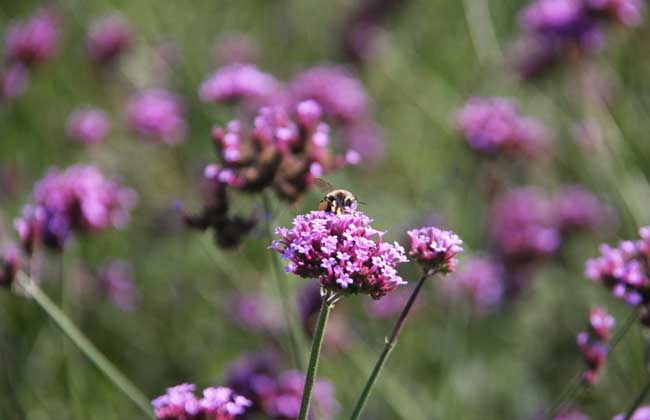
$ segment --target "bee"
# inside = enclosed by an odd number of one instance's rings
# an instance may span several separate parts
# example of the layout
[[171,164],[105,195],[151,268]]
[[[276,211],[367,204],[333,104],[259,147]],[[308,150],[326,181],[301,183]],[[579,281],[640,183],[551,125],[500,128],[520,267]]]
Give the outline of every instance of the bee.
[[356,206],[358,201],[354,194],[347,190],[334,188],[332,185],[321,179],[316,179],[316,185],[329,191],[319,203],[318,210],[329,212],[339,215],[341,215],[344,209]]

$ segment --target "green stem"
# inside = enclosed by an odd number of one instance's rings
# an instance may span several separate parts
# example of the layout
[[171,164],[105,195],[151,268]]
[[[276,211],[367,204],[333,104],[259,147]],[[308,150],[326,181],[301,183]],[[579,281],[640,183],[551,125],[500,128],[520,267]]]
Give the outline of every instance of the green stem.
[[326,326],[330,311],[333,306],[333,302],[336,298],[330,292],[326,292],[322,298],[322,303],[312,342],[311,353],[304,386],[299,416],[298,420],[306,420],[308,414],[319,362],[321,349],[324,337]]
[[145,395],[104,356],[56,305],[40,288],[33,280],[24,273],[20,272],[17,277],[18,284],[25,292],[29,296],[33,298],[50,317],[63,331],[70,339],[97,367],[110,381],[131,400],[151,419],[155,419],[151,410],[150,405]]
[[[273,251],[270,251],[270,261],[274,280],[279,293],[285,321],[289,330],[292,356],[299,370],[303,370],[305,365],[302,348],[305,341],[305,337],[303,332],[300,327],[296,322],[295,306],[289,299],[290,294],[286,282],[286,277],[279,262],[278,258]],[[274,239],[274,234],[271,220],[272,212],[269,195],[263,193],[264,208],[265,216],[269,218],[267,224],[267,232],[269,245]]]
[[350,420],[357,420],[360,416],[370,395],[381,372],[390,354],[394,348],[410,311],[424,283],[432,273],[428,271],[422,275],[405,306],[395,326],[389,339],[386,340],[384,348],[378,359],[370,376],[356,404]]
[[623,420],[628,420],[632,418],[637,409],[643,402],[647,396],[650,391],[650,380],[649,380],[639,394],[628,410],[627,410]]

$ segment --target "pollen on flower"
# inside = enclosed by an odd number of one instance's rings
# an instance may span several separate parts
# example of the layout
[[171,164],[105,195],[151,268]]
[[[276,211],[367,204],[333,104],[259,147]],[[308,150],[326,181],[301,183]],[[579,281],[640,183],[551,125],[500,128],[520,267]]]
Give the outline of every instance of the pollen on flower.
[[323,287],[336,292],[349,294],[366,293],[377,299],[406,282],[398,274],[396,269],[398,265],[407,261],[404,250],[399,244],[383,242],[384,233],[371,227],[372,220],[363,213],[353,209],[347,209],[343,214],[339,215],[323,211],[313,211],[306,215],[300,215],[295,218],[291,229],[280,228],[275,231],[280,238],[272,243],[272,248],[290,262],[285,270],[301,277],[318,279]]

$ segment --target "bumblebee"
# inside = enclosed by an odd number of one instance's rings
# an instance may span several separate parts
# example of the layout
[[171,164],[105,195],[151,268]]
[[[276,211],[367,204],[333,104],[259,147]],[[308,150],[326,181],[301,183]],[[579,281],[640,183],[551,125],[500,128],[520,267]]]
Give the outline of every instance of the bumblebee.
[[340,216],[345,208],[349,208],[355,206],[358,201],[354,194],[347,190],[343,189],[335,189],[332,185],[321,179],[317,179],[317,184],[319,187],[324,188],[329,191],[319,203],[318,210],[330,212]]

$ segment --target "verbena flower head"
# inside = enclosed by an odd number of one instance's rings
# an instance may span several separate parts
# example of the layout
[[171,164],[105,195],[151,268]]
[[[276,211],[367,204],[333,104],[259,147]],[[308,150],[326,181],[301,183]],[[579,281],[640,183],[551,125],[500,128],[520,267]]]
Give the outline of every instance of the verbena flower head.
[[8,28],[5,39],[6,55],[9,60],[23,63],[27,65],[40,64],[50,59],[56,52],[56,48],[60,34],[60,29],[59,18],[53,10],[42,8],[26,20],[13,22]]
[[[628,420],[650,420],[650,405],[645,405],[637,408],[633,415]],[[624,420],[627,413],[621,413],[613,418],[612,420]]]
[[491,207],[490,214],[491,219],[490,228],[490,234],[493,242],[502,256],[510,262],[518,262],[525,263],[551,255],[557,250],[560,244],[560,235],[555,224],[553,210],[547,196],[541,191],[533,187],[520,187],[509,191],[496,198]]
[[536,157],[543,153],[547,147],[548,134],[542,124],[536,120],[522,115],[516,103],[509,99],[498,97],[472,97],[456,115],[456,122],[457,128],[471,148],[486,155],[509,154],[522,155],[530,157]]
[[635,306],[641,305],[646,306],[650,301],[650,278],[648,274],[648,267],[650,263],[650,227],[644,227],[640,229],[641,239],[621,241],[615,248],[604,244],[600,246],[600,256],[586,261],[585,268],[585,274],[589,279],[599,282],[611,290],[615,296],[624,300],[630,305]]
[[462,266],[453,276],[449,276],[442,285],[442,290],[444,294],[454,299],[463,297],[470,301],[475,309],[480,313],[487,313],[495,310],[502,304],[506,297],[506,273],[502,264],[489,257],[474,257],[464,262]]
[[370,218],[355,209],[349,209],[339,215],[323,211],[313,211],[306,215],[299,215],[294,219],[292,228],[278,228],[275,233],[281,238],[272,243],[272,248],[290,261],[285,270],[301,277],[318,279],[323,287],[333,292],[350,294],[361,293],[368,294],[377,299],[405,283],[396,270],[398,265],[407,261],[403,248],[397,243],[388,243],[383,241],[384,232],[372,228]]
[[601,371],[605,364],[609,350],[608,343],[611,337],[611,333],[615,322],[613,317],[608,312],[601,308],[594,308],[590,311],[589,320],[589,329],[578,334],[576,339],[579,348],[587,365],[582,377],[584,383],[588,385],[592,385],[596,382]]
[[594,230],[603,226],[612,221],[612,212],[599,198],[589,191],[577,185],[573,185],[564,188],[554,195],[552,200],[556,215],[556,223],[560,231],[564,233],[581,230]]
[[289,86],[289,91],[292,98],[297,101],[314,100],[320,104],[327,116],[344,123],[356,122],[365,119],[369,115],[368,104],[368,98],[362,84],[343,67],[337,66],[319,66],[307,70],[297,75]]
[[135,309],[138,298],[138,292],[135,286],[134,281],[133,269],[129,263],[123,260],[111,260],[100,268],[98,275],[101,288],[105,295],[112,304],[125,311],[131,311]]
[[89,56],[92,61],[101,65],[113,63],[124,53],[129,49],[132,43],[132,35],[130,25],[120,13],[115,12],[106,16],[102,17],[93,23],[87,35],[86,44],[86,49]]
[[31,250],[35,242],[41,241],[51,248],[61,249],[72,232],[93,232],[112,227],[120,228],[125,226],[129,219],[130,210],[134,207],[137,197],[135,192],[104,176],[98,168],[90,165],[74,165],[63,171],[52,169],[35,185],[33,193],[34,205],[25,207],[21,218],[16,220],[15,226],[26,249]]
[[233,63],[220,68],[202,83],[199,89],[199,95],[202,100],[208,102],[228,102],[244,100],[260,100],[274,95],[280,88],[280,84],[273,76],[258,69],[255,65],[251,64]]
[[26,67],[21,63],[15,63],[8,66],[4,69],[0,71],[0,102],[13,100],[23,95],[26,90],[29,83],[29,73]]
[[110,129],[110,123],[108,117],[105,112],[97,108],[83,108],[75,110],[69,117],[67,124],[67,133],[70,138],[80,143],[89,145],[102,143],[105,139]]
[[435,227],[423,227],[418,229],[414,229],[407,232],[411,242],[409,254],[412,257],[428,271],[443,273],[450,273],[454,271],[457,263],[456,255],[464,249],[461,246],[463,242],[454,232],[439,229]]
[[168,388],[165,394],[153,400],[152,404],[156,418],[160,420],[232,420],[244,413],[251,404],[251,401],[235,393],[232,389],[225,387],[210,387],[203,390],[203,396],[199,399],[195,394],[195,384],[181,384],[176,386]]
[[176,145],[183,142],[187,131],[183,105],[179,97],[164,89],[151,89],[140,93],[131,98],[127,106],[127,117],[129,125],[138,135],[144,139],[171,145]]

